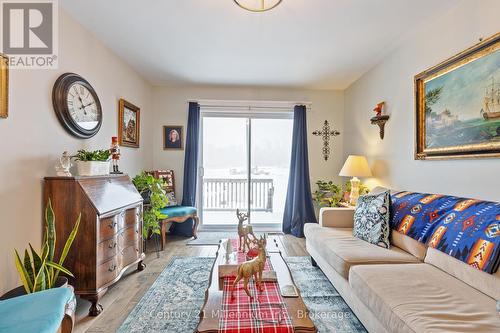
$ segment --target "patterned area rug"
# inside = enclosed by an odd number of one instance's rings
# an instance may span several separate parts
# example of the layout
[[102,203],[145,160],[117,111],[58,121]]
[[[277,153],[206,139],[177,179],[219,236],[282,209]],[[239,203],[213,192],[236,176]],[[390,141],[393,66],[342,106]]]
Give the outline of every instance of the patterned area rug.
[[[214,258],[186,257],[178,257],[173,259],[131,312],[118,331],[119,333],[154,332],[181,333],[194,332],[199,320],[198,315],[204,300],[204,296]],[[286,259],[312,318],[319,332],[327,333],[334,332],[348,333],[353,332],[366,332],[363,326],[322,272],[317,268],[311,266],[309,257],[288,257]]]

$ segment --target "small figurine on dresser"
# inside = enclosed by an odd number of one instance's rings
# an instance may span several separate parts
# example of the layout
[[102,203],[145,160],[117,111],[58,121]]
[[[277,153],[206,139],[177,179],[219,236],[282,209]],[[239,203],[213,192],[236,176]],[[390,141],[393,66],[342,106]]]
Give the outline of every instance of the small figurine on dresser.
[[[236,213],[238,220],[238,226],[239,246],[239,250],[245,252],[245,246],[249,251],[251,248],[250,244],[256,241],[257,239],[253,232],[253,229],[251,225],[247,224],[248,225],[243,225],[244,221],[248,220],[248,213],[241,213],[238,208],[236,212]],[[253,239],[251,240],[249,236],[250,235],[251,235]]]
[[243,279],[244,285],[244,289],[247,295],[252,299],[252,296],[248,288],[248,283],[251,277],[253,276],[256,286],[259,291],[263,291],[262,281],[263,281],[262,277],[267,257],[266,249],[267,243],[266,237],[260,236],[260,238],[256,240],[259,252],[259,255],[255,258],[249,261],[247,261],[239,265],[237,271],[237,276],[233,283],[231,290],[232,290],[231,297],[234,297],[233,293],[236,286],[241,279]]
[[68,153],[67,151],[64,151],[62,155],[59,159],[58,163],[55,167],[56,172],[57,176],[67,177],[71,177],[72,175],[70,171],[70,168],[72,164],[71,161],[71,157]]
[[110,151],[112,158],[112,170],[111,174],[120,174],[124,173],[119,170],[118,162],[120,158],[121,153],[120,152],[120,148],[118,142],[118,138],[115,136],[112,137],[112,142],[111,146]]

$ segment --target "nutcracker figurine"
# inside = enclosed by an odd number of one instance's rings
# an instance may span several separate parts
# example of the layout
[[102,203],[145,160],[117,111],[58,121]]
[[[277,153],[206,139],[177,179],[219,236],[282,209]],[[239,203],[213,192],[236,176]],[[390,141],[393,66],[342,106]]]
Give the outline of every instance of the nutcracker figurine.
[[115,136],[112,137],[112,142],[110,150],[112,157],[112,166],[113,170],[110,174],[121,174],[124,172],[119,171],[118,160],[119,162],[120,156],[120,148],[118,144],[118,138]]

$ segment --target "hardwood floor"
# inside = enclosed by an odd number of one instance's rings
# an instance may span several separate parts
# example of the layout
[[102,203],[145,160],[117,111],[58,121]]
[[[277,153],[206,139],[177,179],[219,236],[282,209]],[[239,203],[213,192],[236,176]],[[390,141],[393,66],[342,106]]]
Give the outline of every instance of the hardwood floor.
[[[127,272],[125,276],[115,285],[109,289],[102,299],[101,303],[104,308],[103,312],[97,317],[88,317],[88,311],[90,304],[88,301],[78,298],[78,303],[76,313],[76,323],[74,332],[78,333],[115,332],[128,315],[173,257],[177,256],[184,257],[188,256],[195,257],[214,257],[218,246],[186,246],[188,239],[174,236],[168,236],[165,250],[160,252],[160,256],[158,259],[153,242],[148,243],[148,252],[146,256],[145,262],[147,266],[145,270],[141,272],[133,271]],[[308,255],[305,247],[305,240],[288,235],[274,235],[269,238],[276,238],[278,245],[284,256],[304,256]]]

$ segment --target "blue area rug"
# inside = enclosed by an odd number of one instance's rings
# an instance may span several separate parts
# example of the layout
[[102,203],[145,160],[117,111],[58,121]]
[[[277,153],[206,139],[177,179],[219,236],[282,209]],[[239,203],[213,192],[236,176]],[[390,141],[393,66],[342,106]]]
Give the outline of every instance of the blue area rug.
[[[173,259],[131,312],[118,331],[122,333],[154,332],[181,333],[194,332],[199,320],[199,313],[204,301],[204,296],[214,258],[186,257],[178,257]],[[348,333],[353,332],[366,332],[363,326],[322,272],[318,268],[311,266],[309,257],[286,257],[295,281],[310,312],[311,318],[314,322],[319,332],[325,333],[336,332]]]

